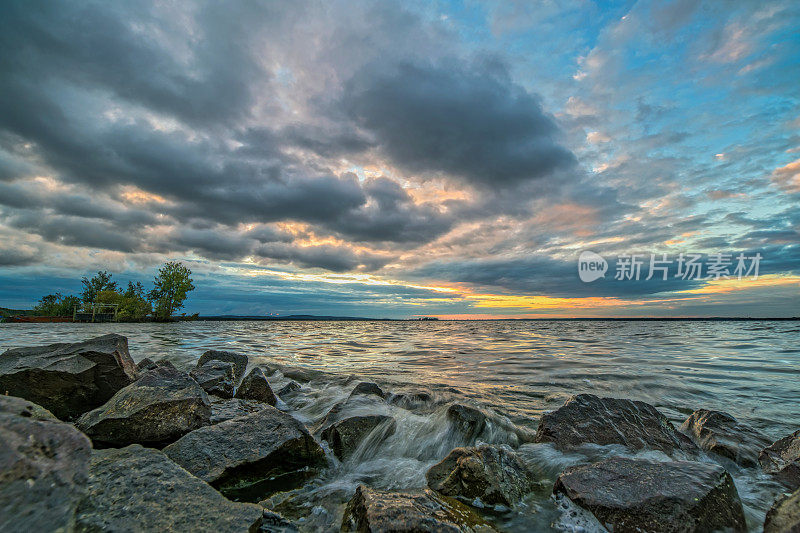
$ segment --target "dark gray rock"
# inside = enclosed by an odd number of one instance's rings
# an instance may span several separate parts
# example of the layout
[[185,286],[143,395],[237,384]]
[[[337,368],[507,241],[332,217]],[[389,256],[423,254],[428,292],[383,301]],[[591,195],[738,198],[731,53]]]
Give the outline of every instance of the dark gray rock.
[[285,385],[278,391],[277,395],[281,398],[287,397],[291,395],[295,392],[301,390],[301,385],[295,381],[291,381]]
[[640,401],[634,401],[626,399],[602,398],[589,394],[581,394],[572,397],[560,408],[543,416],[540,421],[535,438],[536,442],[552,443],[559,450],[570,450],[588,443],[600,445],[622,445],[632,450],[649,449],[659,450],[669,454],[678,451],[693,453],[700,452],[695,444],[685,435],[677,431],[669,420],[651,405]]
[[482,445],[477,447],[455,448],[445,459],[430,468],[426,474],[427,483],[430,488],[442,494],[471,501],[478,497],[485,504],[510,506],[519,501],[535,487],[535,477],[519,456],[511,450],[498,446]]
[[733,481],[729,474],[720,465],[688,461],[656,462],[639,459],[613,458],[597,463],[571,468],[559,476],[553,489],[556,494],[562,493],[578,505],[590,511],[608,528],[616,533],[633,532],[702,532],[722,530],[746,531],[743,508]]
[[204,391],[210,394],[223,398],[232,398],[234,391],[234,367],[233,363],[215,360],[210,360],[201,366],[191,370],[190,375],[194,378]]
[[246,355],[228,351],[208,350],[199,358],[196,367],[201,367],[209,361],[214,360],[233,363],[234,367],[234,380],[237,384],[242,378],[246,370],[248,363],[248,358]]
[[260,533],[297,533],[299,530],[295,524],[279,514],[265,509],[263,512],[262,524],[258,531]]
[[472,441],[486,428],[487,418],[485,414],[479,409],[469,406],[461,404],[453,404],[448,407],[446,414],[447,418],[452,424],[456,431],[460,433],[467,441]]
[[137,381],[121,390],[104,405],[82,416],[76,423],[77,427],[91,437],[96,446],[125,446],[131,444],[140,444],[160,446],[175,440],[187,433],[210,423],[211,408],[207,395],[189,375],[168,366],[162,366],[148,372]]
[[381,388],[375,383],[369,382],[359,382],[354,388],[351,392],[350,397],[361,395],[373,395],[383,399],[385,398],[385,394]]
[[759,461],[764,471],[774,476],[781,482],[792,490],[800,488],[800,430],[799,430],[777,441],[763,450],[759,456]]
[[700,448],[731,460],[744,467],[753,467],[758,465],[758,458],[760,451],[772,442],[767,436],[748,425],[739,422],[732,416],[723,412],[701,409],[692,413],[679,429],[685,433],[689,434]]
[[71,420],[103,404],[119,390],[133,382],[137,376],[136,367],[128,352],[127,338],[117,335],[106,335],[79,343],[67,344],[54,344],[46,346],[11,349],[0,355],[0,392],[26,399],[43,407],[62,420]]
[[323,450],[301,423],[289,415],[265,404],[264,409],[246,416],[229,420],[191,432],[164,449],[167,456],[194,475],[216,487],[226,495],[237,500],[258,501],[271,492],[297,486],[313,473],[310,469],[324,465],[326,461]]
[[800,533],[800,490],[797,490],[793,493],[782,497],[778,499],[767,513],[764,524],[764,533]]
[[157,368],[157,363],[152,360],[148,358],[143,358],[136,366],[137,370],[141,373]]
[[219,532],[257,531],[262,523],[263,509],[257,505],[232,502],[204,482],[188,473],[157,450],[134,445],[123,448],[95,451],[90,460],[88,494],[79,506],[77,518],[79,531],[188,531],[205,530]]
[[235,398],[253,400],[266,403],[275,406],[277,399],[270,386],[264,373],[261,368],[256,367],[252,369],[248,375],[243,380],[236,392]]
[[322,438],[329,443],[334,454],[341,460],[346,460],[356,451],[361,442],[377,428],[381,431],[381,440],[386,438],[395,433],[396,424],[393,418],[385,415],[367,415],[350,417],[332,424],[323,430],[321,434]]
[[346,506],[341,527],[342,532],[360,532],[383,533],[398,532],[419,533],[426,532],[453,533],[495,531],[492,527],[470,508],[451,498],[446,497],[429,490],[403,491],[379,491],[360,485]]
[[210,423],[213,425],[228,420],[251,414],[264,409],[266,404],[250,400],[232,399],[227,399],[216,397],[210,394],[209,399],[211,403],[211,416]]
[[12,396],[0,395],[0,414],[4,414],[18,416],[35,420],[57,420],[55,416],[47,410],[40,406],[24,399]]
[[44,409],[19,399],[4,397],[0,414],[0,531],[12,533],[28,533],[44,531],[74,531],[75,513],[78,504],[86,492],[88,464],[91,451],[91,444],[88,438],[70,425],[48,417]]
[[415,392],[391,394],[388,398],[389,403],[408,409],[417,409],[421,407],[426,406],[432,402],[433,398],[429,393],[422,391]]

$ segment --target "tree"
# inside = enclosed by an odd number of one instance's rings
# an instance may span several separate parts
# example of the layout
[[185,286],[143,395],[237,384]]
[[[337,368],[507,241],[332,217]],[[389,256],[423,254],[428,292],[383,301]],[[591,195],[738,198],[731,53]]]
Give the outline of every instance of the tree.
[[192,272],[180,262],[167,262],[159,271],[154,280],[154,288],[148,295],[155,307],[154,313],[157,319],[168,320],[176,310],[182,308],[188,292],[194,289],[190,276]]
[[59,293],[43,296],[33,310],[36,315],[43,316],[56,316],[63,317],[72,315],[75,307],[80,304],[80,300],[74,296],[63,296]]
[[99,293],[106,291],[116,291],[117,287],[116,282],[111,281],[112,274],[111,274],[106,271],[99,271],[91,280],[86,277],[82,278],[81,282],[84,288],[82,293],[81,298],[85,304],[90,304],[94,303]]
[[118,319],[128,321],[132,320],[137,321],[141,320],[148,316],[152,311],[152,307],[145,297],[145,291],[141,282],[129,282],[126,290],[122,295],[118,312]]

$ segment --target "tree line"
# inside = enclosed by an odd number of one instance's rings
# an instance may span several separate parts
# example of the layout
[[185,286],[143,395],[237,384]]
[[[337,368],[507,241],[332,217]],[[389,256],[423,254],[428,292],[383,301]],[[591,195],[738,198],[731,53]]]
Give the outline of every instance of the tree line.
[[154,279],[153,288],[147,292],[141,282],[129,282],[124,289],[112,280],[112,274],[106,271],[99,271],[92,278],[82,277],[81,282],[83,289],[79,296],[74,295],[50,294],[42,297],[34,308],[34,314],[42,316],[72,316],[74,311],[90,312],[98,304],[117,305],[117,319],[121,321],[141,321],[151,317],[156,320],[169,320],[176,311],[182,308],[189,292],[195,288],[192,282],[190,270],[180,262],[167,262],[159,270]]

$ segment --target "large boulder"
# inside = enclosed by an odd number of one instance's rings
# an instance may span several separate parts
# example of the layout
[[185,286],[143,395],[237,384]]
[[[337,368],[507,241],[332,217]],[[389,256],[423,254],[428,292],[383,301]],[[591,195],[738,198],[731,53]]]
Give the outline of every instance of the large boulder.
[[0,392],[29,400],[45,408],[62,420],[73,420],[82,414],[103,404],[119,390],[133,382],[137,378],[136,367],[128,351],[127,338],[112,334],[77,343],[10,349],[0,355]]
[[224,532],[257,531],[262,521],[263,509],[257,505],[232,502],[208,485],[177,465],[158,450],[133,445],[124,448],[95,451],[92,455],[89,468],[88,495],[78,507],[77,523],[80,531],[183,531],[204,530]]
[[265,403],[257,402],[252,400],[230,399],[220,398],[209,394],[209,399],[211,403],[211,413],[210,424],[215,424],[236,418],[248,415],[261,410],[265,407]]
[[300,484],[312,473],[309,469],[326,464],[324,452],[302,424],[291,416],[265,404],[264,409],[249,415],[229,420],[191,432],[164,449],[167,456],[194,475],[209,483],[230,497],[241,500],[258,501],[271,492]]
[[45,410],[21,399],[3,397],[0,407],[0,531],[26,533],[42,531],[70,532],[74,530],[76,507],[86,492],[88,464],[91,451],[91,444],[88,438],[70,425],[56,420]]
[[445,495],[471,501],[479,499],[482,504],[510,506],[522,499],[534,486],[534,475],[515,452],[500,446],[482,445],[477,447],[455,448],[439,463],[431,467],[426,474],[427,483],[430,488]]
[[379,491],[360,485],[346,506],[341,527],[341,532],[367,532],[376,533],[407,532],[412,533],[434,531],[441,533],[453,533],[495,531],[492,527],[468,507],[453,499],[441,496],[430,490],[402,491]]
[[733,416],[723,412],[700,409],[690,415],[680,428],[682,432],[689,434],[700,448],[726,458],[744,467],[758,466],[758,457],[761,450],[772,442],[767,436],[748,425],[737,421]]
[[117,447],[132,444],[141,444],[153,446],[162,446],[179,438],[187,433],[210,423],[211,408],[207,395],[190,376],[169,366],[162,366],[148,372],[137,381],[121,390],[104,405],[83,415],[75,424],[92,439],[95,445]]
[[624,446],[632,450],[649,449],[659,450],[669,454],[678,451],[695,453],[699,451],[694,443],[685,435],[677,431],[670,421],[654,407],[644,402],[612,398],[602,398],[589,394],[581,394],[572,397],[560,408],[541,417],[534,442],[551,443],[561,451],[577,448],[585,444],[610,445],[614,444]]
[[234,366],[232,363],[215,360],[211,360],[201,366],[191,370],[190,374],[197,382],[207,394],[212,394],[222,398],[229,398],[233,397],[234,389]]
[[766,515],[764,525],[764,533],[796,533],[800,532],[800,490],[797,490],[793,493],[779,498],[773,505]]
[[266,403],[274,406],[277,400],[262,369],[257,367],[252,369],[248,375],[243,380],[236,392],[235,397],[240,399],[253,400]]
[[234,366],[234,380],[237,384],[244,375],[248,364],[248,358],[246,355],[228,351],[208,350],[202,354],[197,363],[198,368],[213,360],[232,363]]
[[396,429],[396,423],[392,417],[383,415],[366,415],[349,417],[334,423],[322,430],[321,437],[328,442],[335,456],[341,460],[346,460],[356,451],[363,440],[379,427],[381,441],[394,433]]
[[609,529],[616,533],[629,532],[701,532],[723,530],[746,531],[743,508],[731,476],[720,465],[687,461],[663,462],[618,457],[588,465],[574,467],[559,475],[553,490],[557,494],[563,494],[576,504],[590,511]]
[[359,382],[350,393],[350,397],[361,395],[373,395],[378,397],[384,399],[386,396],[384,392],[376,383],[370,382]]
[[785,485],[793,490],[800,487],[800,430],[799,430],[777,441],[763,450],[759,456],[759,461],[764,471],[774,476]]

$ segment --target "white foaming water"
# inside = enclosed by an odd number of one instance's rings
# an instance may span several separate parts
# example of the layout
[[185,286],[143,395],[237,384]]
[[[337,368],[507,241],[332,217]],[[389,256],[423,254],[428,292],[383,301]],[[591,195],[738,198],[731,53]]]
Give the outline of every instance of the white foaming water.
[[[381,489],[409,489],[425,487],[425,472],[455,447],[483,442],[514,447],[541,478],[541,487],[522,503],[507,511],[484,509],[484,513],[501,531],[595,531],[603,529],[590,514],[551,495],[556,476],[571,465],[618,455],[668,460],[661,452],[631,453],[619,447],[587,447],[579,453],[565,454],[548,445],[528,443],[543,412],[558,408],[572,394],[585,393],[642,400],[655,405],[677,425],[695,408],[725,410],[776,440],[800,427],[800,349],[797,345],[800,329],[796,322],[522,322],[201,322],[170,324],[0,324],[0,351],[17,346],[76,341],[111,332],[127,335],[134,360],[166,358],[188,369],[205,349],[227,349],[249,354],[252,364],[297,366],[324,372],[277,404],[318,433],[320,424],[332,408],[340,403],[338,417],[381,414],[395,418],[395,432],[387,437],[387,425],[376,428],[350,458],[341,463],[330,455],[332,466],[299,490],[270,496],[269,505],[295,519],[308,531],[337,531],[344,505],[360,482]],[[765,512],[782,489],[757,469],[743,469],[716,457],[704,458],[724,465],[734,477],[752,531],[759,531]],[[489,418],[486,426],[478,435],[463,435],[447,418],[447,408],[455,402],[480,408]],[[373,396],[348,397],[358,380],[376,381],[392,395],[385,401]],[[279,370],[269,374],[275,392],[291,381]]]

